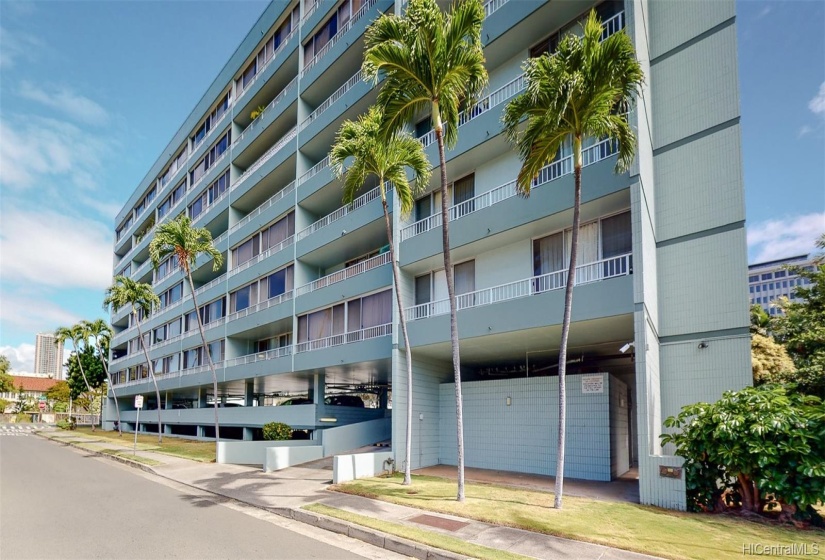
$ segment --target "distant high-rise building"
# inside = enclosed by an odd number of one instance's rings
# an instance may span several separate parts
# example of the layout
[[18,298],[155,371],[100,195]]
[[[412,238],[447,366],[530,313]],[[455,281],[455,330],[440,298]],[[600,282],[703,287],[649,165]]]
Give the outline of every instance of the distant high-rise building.
[[62,379],[63,349],[63,345],[55,343],[56,339],[52,333],[40,333],[36,335],[34,374],[45,374],[57,379]]
[[808,258],[804,255],[749,265],[749,298],[751,304],[758,304],[771,315],[782,315],[782,310],[776,306],[776,301],[781,297],[785,297],[792,301],[799,301],[800,299],[796,292],[796,287],[809,287],[812,282],[798,274],[798,270],[814,271],[813,258]]

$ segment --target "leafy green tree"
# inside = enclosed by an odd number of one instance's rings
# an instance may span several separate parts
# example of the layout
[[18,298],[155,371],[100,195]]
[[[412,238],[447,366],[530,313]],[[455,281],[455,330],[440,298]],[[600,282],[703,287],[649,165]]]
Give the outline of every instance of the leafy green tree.
[[119,309],[127,305],[131,305],[131,313],[138,332],[138,337],[146,360],[148,371],[154,385],[158,406],[158,441],[162,442],[163,427],[161,414],[162,402],[153,367],[140,326],[141,319],[149,316],[154,308],[160,306],[160,300],[149,284],[137,282],[123,275],[115,277],[113,284],[107,289],[103,304],[104,310],[110,308],[116,313]]
[[70,395],[72,399],[76,400],[85,393],[90,400],[94,399],[97,393],[96,389],[106,382],[106,377],[99,359],[91,346],[88,346],[80,352],[75,352],[71,354],[67,362],[67,381],[70,391]]
[[636,142],[626,114],[643,81],[643,73],[630,38],[622,31],[602,41],[603,25],[592,10],[583,27],[583,35],[568,34],[562,39],[554,53],[527,60],[524,64],[526,86],[524,91],[509,102],[504,111],[503,120],[507,137],[518,150],[522,163],[516,182],[517,193],[529,198],[532,183],[542,169],[556,158],[565,142],[572,142],[574,181],[574,197],[572,234],[559,355],[559,427],[554,508],[562,508],[565,450],[566,398],[565,374],[577,256],[581,198],[582,144],[588,138],[609,138],[618,144],[617,173],[626,171],[634,159]]
[[196,263],[198,257],[203,254],[212,259],[213,265],[213,271],[218,271],[223,264],[223,256],[214,246],[211,233],[205,228],[197,228],[192,226],[190,218],[184,214],[173,220],[162,224],[156,229],[154,237],[150,243],[149,251],[155,270],[163,260],[174,255],[177,259],[178,265],[188,280],[204,351],[211,371],[213,383],[216,450],[219,439],[218,396],[218,388],[216,371],[205,335],[200,309],[196,298],[194,284],[192,276],[192,268]]
[[[431,167],[421,143],[408,134],[395,131],[385,134],[383,130],[383,116],[380,108],[374,106],[355,122],[346,120],[340,128],[336,141],[331,150],[330,159],[333,170],[338,177],[344,176],[344,190],[343,203],[350,204],[371,174],[377,177],[381,196],[395,286],[400,286],[400,274],[396,258],[384,181],[391,181],[403,215],[409,215],[413,207],[416,194],[425,188],[429,181]],[[412,361],[404,307],[402,303],[400,290],[395,291],[406,355],[407,375],[407,424],[406,428],[404,485],[411,484],[412,408]],[[407,168],[413,172],[413,182],[408,181]],[[350,166],[345,170],[344,165],[346,160],[351,160]]]
[[12,402],[5,399],[0,398],[0,414],[4,413],[11,403]]
[[15,389],[13,376],[9,373],[11,370],[11,366],[8,358],[4,355],[0,355],[0,392],[13,392]]
[[776,342],[772,337],[753,333],[751,337],[752,369],[754,386],[769,383],[795,383],[796,369],[785,348]]
[[775,317],[772,324],[777,341],[784,345],[797,370],[795,380],[800,391],[825,399],[825,264],[817,264],[813,271],[797,270],[799,275],[810,280],[811,284],[807,287],[797,287],[796,291],[801,301],[792,302],[783,297],[778,304],[784,314]]
[[103,368],[108,384],[111,389],[116,410],[117,422],[118,430],[121,437],[122,431],[120,418],[119,407],[116,394],[107,365],[109,344],[112,336],[112,330],[108,323],[102,319],[98,319],[92,322],[83,320],[81,323],[94,341],[96,347],[98,352],[98,356]]
[[46,391],[46,398],[51,402],[63,402],[68,403],[71,396],[71,389],[67,381],[61,380],[56,382],[56,384]]
[[366,79],[377,83],[381,73],[385,79],[378,95],[378,104],[383,108],[386,132],[391,132],[411,123],[421,112],[430,114],[438,147],[441,188],[442,247],[450,311],[450,327],[456,399],[457,437],[458,501],[464,501],[464,455],[460,360],[454,280],[449,240],[448,190],[445,147],[453,147],[457,141],[459,120],[462,109],[472,109],[488,82],[481,37],[484,9],[480,0],[468,0],[454,3],[448,12],[443,12],[434,0],[410,0],[403,16],[383,14],[367,29],[365,40],[365,56],[362,68]]
[[677,431],[660,436],[663,444],[673,444],[678,455],[684,458],[688,504],[692,510],[721,510],[733,508],[759,514],[781,512],[780,517],[814,521],[821,524],[821,519],[812,507],[825,499],[825,408],[820,398],[801,394],[781,385],[765,385],[724,392],[720,400],[713,404],[699,403],[683,407],[679,414],[665,420],[665,426]]

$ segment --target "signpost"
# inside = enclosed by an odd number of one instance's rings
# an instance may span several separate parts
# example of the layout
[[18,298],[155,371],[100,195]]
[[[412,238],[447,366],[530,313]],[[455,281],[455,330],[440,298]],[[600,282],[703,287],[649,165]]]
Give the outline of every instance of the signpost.
[[143,405],[143,400],[144,400],[142,395],[135,395],[135,407],[137,410],[137,415],[135,427],[134,446],[133,455],[137,456],[136,455],[137,436],[139,428],[139,417],[140,411]]

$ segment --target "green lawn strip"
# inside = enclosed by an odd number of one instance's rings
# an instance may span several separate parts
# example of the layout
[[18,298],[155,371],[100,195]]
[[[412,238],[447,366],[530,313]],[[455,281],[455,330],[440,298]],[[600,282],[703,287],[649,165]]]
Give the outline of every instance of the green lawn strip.
[[[157,435],[147,434],[138,434],[138,449],[160,453],[200,462],[215,462],[215,441],[200,441],[164,436],[162,444],[157,442]],[[134,438],[134,433],[124,433],[121,438],[116,431],[108,431],[96,430],[93,435],[90,428],[83,427],[75,431],[85,435],[103,438],[114,441],[129,447],[133,446]]]
[[399,477],[362,479],[330,488],[335,490],[426,510],[465,517],[497,525],[506,526],[675,559],[741,559],[744,545],[750,543],[790,544],[795,543],[817,543],[820,549],[825,549],[825,531],[815,530],[802,531],[749,521],[729,516],[694,514],[620,502],[611,502],[566,496],[563,510],[552,509],[553,493],[487,484],[466,484],[466,503],[460,504],[455,499],[455,481],[427,476],[415,476],[412,487],[403,486]]
[[381,520],[320,504],[311,504],[301,508],[306,510],[325,515],[370,528],[440,549],[483,560],[526,560],[530,557],[470,543],[461,539],[436,532]]

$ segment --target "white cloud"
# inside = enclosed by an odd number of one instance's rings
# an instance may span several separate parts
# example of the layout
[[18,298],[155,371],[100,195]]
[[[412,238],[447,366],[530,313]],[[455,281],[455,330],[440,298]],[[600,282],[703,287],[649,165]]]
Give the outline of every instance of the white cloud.
[[813,128],[807,125],[804,125],[799,129],[797,138],[802,138],[815,131],[814,130]]
[[102,175],[103,161],[109,150],[104,140],[97,135],[90,134],[71,124],[50,119],[33,117],[23,121],[10,122],[8,119],[0,123],[0,170],[0,185],[20,189],[29,188],[37,183],[50,184],[57,177],[67,177],[75,187],[91,191],[98,185],[98,178]]
[[15,347],[13,346],[0,346],[0,354],[6,356],[9,360],[11,367],[11,373],[18,375],[31,374],[34,370],[35,345],[26,343],[23,343]]
[[761,19],[768,15],[772,10],[771,6],[766,6],[762,8],[762,10],[758,13],[756,17],[757,19]]
[[29,82],[23,81],[18,92],[23,97],[35,101],[64,113],[72,119],[85,123],[95,125],[106,125],[109,121],[109,114],[101,105],[86,97],[75,93],[68,88],[62,87],[47,91],[37,87]]
[[747,240],[749,249],[756,252],[754,262],[762,262],[810,253],[815,249],[815,240],[825,232],[825,212],[821,212],[767,221],[747,226]]
[[[2,43],[2,48],[0,48],[0,68],[7,70],[15,66],[18,60],[33,60],[37,53],[43,46],[43,42],[38,38],[32,35],[26,33],[15,31],[11,31],[5,27],[0,27],[0,43]],[[18,4],[18,2],[9,2],[4,4],[6,8],[12,5]]]
[[5,207],[0,228],[0,250],[3,256],[2,273],[4,280],[24,281],[36,285],[54,286],[66,289],[75,287],[86,288],[105,288],[111,279],[112,251],[112,230],[100,222],[89,219],[76,218],[56,211],[43,209],[33,212]]
[[825,119],[825,81],[820,86],[818,94],[813,97],[810,101],[808,105],[809,109],[815,114]]

